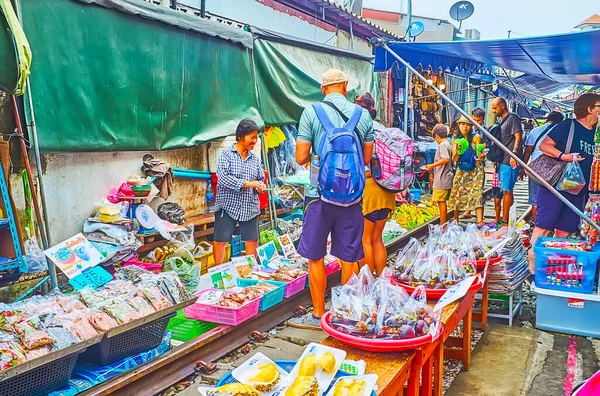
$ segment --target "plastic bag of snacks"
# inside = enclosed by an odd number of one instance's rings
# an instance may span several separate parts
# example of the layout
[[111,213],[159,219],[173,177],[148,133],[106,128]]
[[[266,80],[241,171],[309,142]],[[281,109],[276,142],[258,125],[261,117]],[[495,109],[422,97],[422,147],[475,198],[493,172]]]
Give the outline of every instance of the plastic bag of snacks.
[[580,165],[577,161],[574,161],[568,164],[567,164],[559,181],[556,187],[559,190],[567,192],[571,194],[576,195],[580,193],[586,184],[585,178],[582,169]]
[[102,304],[101,309],[105,312],[111,317],[119,324],[125,324],[140,318],[139,312],[137,312],[128,304],[122,299],[117,297],[106,301]]
[[[480,232],[475,224],[468,224],[465,231],[469,238],[470,244],[472,245],[476,260],[482,260],[486,259],[485,255],[491,250],[491,246],[489,245],[489,241],[485,241],[482,236]],[[489,258],[494,258],[498,256],[498,252],[494,252]]]

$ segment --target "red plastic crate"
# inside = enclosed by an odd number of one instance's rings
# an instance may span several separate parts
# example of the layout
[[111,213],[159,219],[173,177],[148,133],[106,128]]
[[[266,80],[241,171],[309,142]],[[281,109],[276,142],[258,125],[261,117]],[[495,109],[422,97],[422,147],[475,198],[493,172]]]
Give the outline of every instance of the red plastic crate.
[[[257,315],[258,313],[262,296],[259,297],[237,308],[225,307],[201,303],[197,302],[185,308],[184,309],[187,318],[222,324],[235,326]],[[203,294],[209,291],[214,291],[217,289],[208,289],[196,294],[199,298]]]

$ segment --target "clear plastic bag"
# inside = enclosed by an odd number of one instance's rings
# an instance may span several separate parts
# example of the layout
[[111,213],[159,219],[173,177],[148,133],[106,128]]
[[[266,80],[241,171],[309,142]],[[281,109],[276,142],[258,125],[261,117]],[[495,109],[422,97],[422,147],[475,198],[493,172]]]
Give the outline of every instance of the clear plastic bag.
[[400,253],[397,257],[395,265],[395,271],[398,278],[403,274],[410,268],[411,268],[421,247],[421,246],[418,240],[412,237],[407,244]]
[[556,188],[559,190],[567,192],[571,194],[576,195],[580,193],[586,184],[585,178],[582,169],[580,165],[577,161],[574,161],[568,164],[567,164],[559,181]]

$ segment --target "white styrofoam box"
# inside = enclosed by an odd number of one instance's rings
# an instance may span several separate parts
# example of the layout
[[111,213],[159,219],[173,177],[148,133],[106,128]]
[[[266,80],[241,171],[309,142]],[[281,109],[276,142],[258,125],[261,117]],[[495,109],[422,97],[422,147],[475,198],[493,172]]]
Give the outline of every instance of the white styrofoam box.
[[536,325],[538,329],[554,331],[567,334],[571,334],[592,337],[600,337],[600,295],[594,294],[585,294],[553,290],[539,288],[533,285],[532,290],[537,294]]
[[[216,140],[210,143],[209,144],[208,153],[209,171],[216,174],[218,161],[220,155],[223,150],[230,147],[236,143],[236,139],[235,135],[233,136],[229,136],[225,138]],[[262,145],[261,140],[259,137],[257,143],[252,151],[259,159],[262,163],[261,151],[262,153]]]

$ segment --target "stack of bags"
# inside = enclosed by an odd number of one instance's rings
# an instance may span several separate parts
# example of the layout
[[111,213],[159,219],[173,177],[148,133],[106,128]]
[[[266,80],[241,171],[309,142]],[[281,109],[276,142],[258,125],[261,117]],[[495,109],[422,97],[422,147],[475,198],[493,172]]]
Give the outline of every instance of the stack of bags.
[[495,264],[490,265],[489,272],[489,294],[498,294],[509,295],[517,289],[527,277],[529,273],[527,252],[520,237],[519,233],[515,233],[502,249],[501,252],[502,260]]

